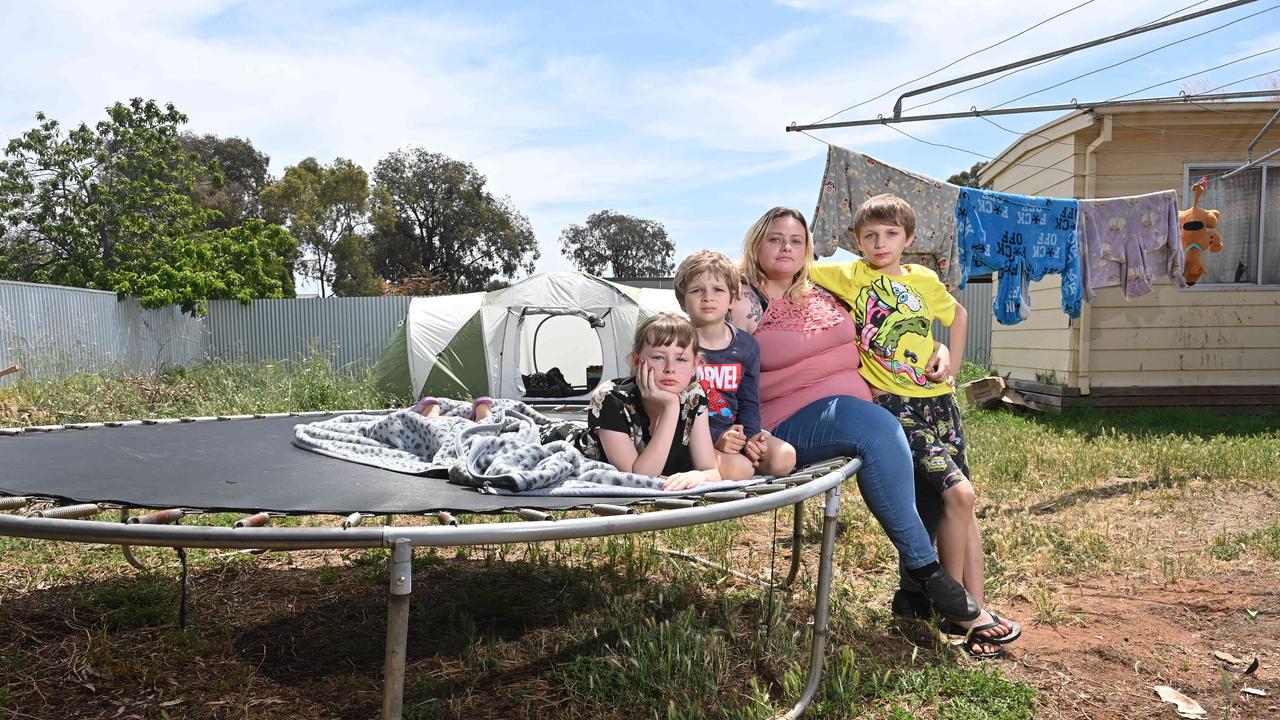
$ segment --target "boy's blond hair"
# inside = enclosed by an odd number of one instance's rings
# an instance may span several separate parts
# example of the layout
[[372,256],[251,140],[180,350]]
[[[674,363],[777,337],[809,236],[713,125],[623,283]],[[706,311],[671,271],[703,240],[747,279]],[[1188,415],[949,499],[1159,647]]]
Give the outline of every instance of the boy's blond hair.
[[813,262],[814,249],[812,236],[804,215],[799,210],[783,207],[774,207],[762,215],[751,227],[744,238],[743,255],[740,267],[744,276],[758,287],[764,287],[766,278],[758,262],[758,248],[767,235],[770,225],[776,220],[789,217],[798,221],[805,229],[805,244],[803,261],[801,267],[793,276],[792,281],[785,293],[785,297],[792,302],[799,302],[810,290],[810,268]]
[[861,228],[870,221],[901,226],[908,238],[915,234],[916,216],[914,209],[903,199],[895,195],[886,193],[874,196],[862,203],[856,211],[850,231],[855,239],[859,237]]
[[692,323],[684,316],[673,313],[659,313],[643,321],[636,330],[633,348],[633,353],[638,355],[644,347],[659,347],[673,344],[688,349],[695,355],[698,351],[697,335]]
[[741,290],[741,280],[739,270],[729,258],[721,253],[709,250],[700,250],[686,257],[677,268],[674,279],[674,292],[680,306],[684,308],[684,301],[688,286],[693,280],[705,273],[725,284],[729,292],[731,301],[737,300]]

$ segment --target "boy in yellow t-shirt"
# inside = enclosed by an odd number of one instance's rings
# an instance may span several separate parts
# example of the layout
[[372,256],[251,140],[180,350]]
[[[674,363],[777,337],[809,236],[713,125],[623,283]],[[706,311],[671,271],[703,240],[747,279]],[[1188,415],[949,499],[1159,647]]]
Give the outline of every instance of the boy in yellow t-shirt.
[[[812,280],[850,304],[861,356],[860,373],[869,384],[876,403],[896,416],[906,432],[916,470],[917,487],[924,483],[940,493],[944,505],[937,536],[940,563],[981,605],[984,593],[984,561],[975,511],[975,498],[965,457],[965,441],[960,415],[952,394],[955,374],[963,357],[968,315],[930,268],[900,262],[903,252],[914,241],[915,213],[908,203],[895,195],[883,194],[870,198],[858,208],[852,229],[863,259],[851,262],[815,264],[811,269]],[[1001,644],[1013,641],[1021,632],[1017,624],[991,613],[995,622],[973,629],[965,648],[977,657],[999,657],[1004,653]],[[931,326],[935,319],[951,328],[952,367],[942,372],[928,372],[927,364],[935,349]],[[963,635],[965,630],[956,626],[942,629]]]

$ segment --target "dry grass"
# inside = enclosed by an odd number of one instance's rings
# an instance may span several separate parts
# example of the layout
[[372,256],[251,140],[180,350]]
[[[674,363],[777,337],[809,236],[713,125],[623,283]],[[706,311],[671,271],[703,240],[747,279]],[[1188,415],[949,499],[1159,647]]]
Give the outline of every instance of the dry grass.
[[[966,415],[988,559],[988,601],[1022,619],[1028,631],[1008,663],[973,662],[923,627],[895,625],[887,609],[896,578],[896,555],[853,491],[842,505],[828,673],[812,716],[896,718],[1120,717],[1168,713],[1147,689],[1161,678],[1207,679],[1199,699],[1219,717],[1267,717],[1267,706],[1211,689],[1222,682],[1175,638],[1158,641],[1136,629],[1171,608],[1170,628],[1218,607],[1171,591],[1172,587],[1208,588],[1221,577],[1240,578],[1239,603],[1212,642],[1258,655],[1262,641],[1280,644],[1280,602],[1253,586],[1275,580],[1280,541],[1280,413],[1251,418],[1188,414],[1035,416],[973,410]],[[653,535],[416,554],[406,715],[415,718],[530,717],[761,717],[791,703],[803,683],[811,598],[807,590],[770,594],[723,574],[666,558],[656,547],[684,549],[758,576],[788,567],[790,510],[771,515]],[[187,629],[177,628],[178,568],[171,550],[140,550],[154,570],[141,574],[125,564],[116,548],[0,538],[0,718],[64,717],[125,718],[375,717],[379,710],[385,606],[385,552],[325,551],[257,555],[192,550]],[[801,588],[809,588],[816,563],[817,503],[811,503]],[[16,402],[55,418],[62,400],[23,395]],[[1253,683],[1280,693],[1266,663]],[[197,405],[205,413],[261,408],[255,408]],[[151,389],[151,407],[168,391]],[[333,523],[334,518],[305,518],[301,523]],[[1115,631],[1127,639],[1094,641]]]

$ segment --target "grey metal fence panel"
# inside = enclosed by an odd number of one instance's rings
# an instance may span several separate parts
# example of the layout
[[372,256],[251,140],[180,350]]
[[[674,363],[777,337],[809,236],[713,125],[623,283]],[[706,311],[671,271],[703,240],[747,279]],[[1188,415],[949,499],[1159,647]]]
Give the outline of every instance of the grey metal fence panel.
[[[134,298],[118,302],[116,293],[50,285],[0,281],[0,369],[20,362],[27,377],[66,377],[79,372],[115,372],[144,373],[192,363],[203,356],[204,320],[185,315],[175,306],[152,310],[143,309]],[[16,376],[9,376],[0,382],[16,380]]]
[[394,296],[309,299],[256,300],[245,306],[233,301],[213,301],[209,303],[208,326],[209,335],[208,352],[211,357],[237,362],[294,361],[318,352],[329,355],[335,366],[357,372],[375,364],[406,313],[411,298]]
[[[993,316],[992,307],[992,298],[993,284],[989,282],[971,282],[957,293],[957,299],[968,312],[969,320],[965,356],[965,360],[989,368],[991,360],[991,344]],[[935,321],[933,330],[935,339],[945,344],[950,343],[950,330]]]

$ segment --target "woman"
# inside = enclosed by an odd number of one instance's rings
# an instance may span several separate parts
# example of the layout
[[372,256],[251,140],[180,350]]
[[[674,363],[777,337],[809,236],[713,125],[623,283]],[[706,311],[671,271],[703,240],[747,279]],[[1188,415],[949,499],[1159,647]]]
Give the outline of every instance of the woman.
[[[790,208],[775,208],[764,214],[745,236],[743,250],[744,290],[729,317],[736,325],[757,337],[761,356],[759,387],[762,427],[796,448],[798,465],[842,455],[861,457],[863,465],[856,478],[865,502],[899,552],[903,568],[947,619],[990,641],[1011,642],[1014,627],[992,618],[942,567],[916,508],[913,463],[903,430],[893,415],[870,402],[870,390],[858,372],[857,336],[850,314],[832,295],[808,282],[814,247],[803,214]],[[931,362],[945,364],[948,358],[943,352]]]

